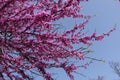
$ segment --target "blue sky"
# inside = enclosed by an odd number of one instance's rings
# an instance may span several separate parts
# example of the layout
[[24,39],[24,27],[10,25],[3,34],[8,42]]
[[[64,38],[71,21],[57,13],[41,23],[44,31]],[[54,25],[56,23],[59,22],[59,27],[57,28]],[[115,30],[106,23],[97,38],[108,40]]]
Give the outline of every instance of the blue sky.
[[[110,67],[108,63],[111,61],[115,61],[119,62],[120,60],[120,42],[119,44],[120,38],[120,7],[120,3],[116,0],[89,0],[89,2],[83,3],[82,2],[82,6],[83,8],[82,13],[84,13],[88,15],[96,15],[96,16],[92,18],[86,26],[86,29],[90,32],[92,33],[93,32],[96,30],[98,33],[102,33],[107,31],[111,29],[115,24],[117,24],[117,28],[109,37],[105,37],[104,40],[98,42],[94,42],[93,47],[92,45],[92,50],[95,50],[95,52],[90,54],[90,56],[94,57],[98,59],[104,59],[106,61],[105,63],[101,62],[95,61],[86,69],[81,69],[77,71],[84,74],[87,76],[86,78],[81,76],[77,74],[75,74],[75,80],[87,80],[91,78],[97,78],[97,76],[104,76],[105,80],[114,80],[118,78],[117,76]],[[79,19],[75,20],[73,20],[69,18],[70,19],[66,19],[59,21],[60,23],[65,24],[66,28],[68,29],[73,23],[78,22],[82,22]],[[62,70],[58,70],[59,73],[56,79],[59,80],[69,80]]]
[[[95,30],[99,33],[105,32],[111,28],[116,24],[117,24],[117,30],[112,33],[111,34],[110,36],[105,38],[103,41],[97,42],[94,43],[92,49],[96,51],[95,52],[91,54],[93,56],[99,59],[105,59],[106,61],[105,63],[99,62],[97,62],[97,61],[92,64],[87,68],[89,69],[83,70],[83,72],[87,77],[88,75],[88,78],[96,78],[98,75],[103,76],[104,76],[105,80],[112,80],[117,79],[117,77],[114,73],[112,69],[110,68],[108,63],[110,62],[108,61],[118,61],[119,63],[120,59],[120,45],[119,40],[120,42],[120,35],[119,37],[120,33],[120,2],[119,4],[117,0],[89,0],[89,2],[84,4],[83,7],[83,12],[87,14],[94,15],[96,15],[96,17],[92,18],[88,24],[87,24],[86,28],[91,32]],[[87,78],[84,78],[81,80],[87,80]],[[77,77],[76,80],[79,80]]]

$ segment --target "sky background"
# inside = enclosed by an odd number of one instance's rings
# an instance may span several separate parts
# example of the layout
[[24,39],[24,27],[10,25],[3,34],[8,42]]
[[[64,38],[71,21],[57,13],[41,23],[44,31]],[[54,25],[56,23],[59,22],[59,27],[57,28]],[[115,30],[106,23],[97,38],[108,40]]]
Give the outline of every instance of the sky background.
[[[95,42],[92,47],[93,51],[94,50],[96,51],[90,55],[93,57],[93,56],[99,59],[103,59],[107,61],[104,63],[95,61],[95,62],[88,67],[88,69],[84,70],[82,70],[85,75],[89,77],[87,78],[95,78],[100,75],[100,76],[104,76],[105,80],[114,80],[118,78],[117,76],[110,67],[109,64],[110,61],[115,61],[120,62],[120,41],[119,43],[120,39],[120,2],[119,4],[117,0],[89,0],[89,2],[88,3],[84,3],[83,8],[83,12],[89,15],[96,15],[96,17],[93,17],[87,25],[88,26],[86,26],[88,30],[92,32],[92,31],[96,30],[99,33],[105,32],[112,28],[116,23],[117,25],[117,30],[112,33],[111,34],[109,37],[104,38],[104,40],[103,41]],[[81,80],[89,80],[86,78],[81,78],[82,79]],[[74,80],[80,80],[81,79],[79,78],[75,77],[77,78]]]
[[[120,2],[119,4],[117,0],[90,0],[89,2],[83,5],[83,12],[85,12],[87,14],[96,15],[96,17],[92,18],[88,24],[87,27],[90,31],[94,31],[95,28],[98,33],[106,32],[107,31],[111,28],[116,24],[117,24],[117,28],[116,31],[115,31],[108,37],[104,38],[104,40],[99,42],[95,42],[93,46],[93,48],[95,51],[96,52],[92,54],[92,55],[99,59],[105,59],[106,61],[105,63],[99,62],[97,62],[97,61],[90,65],[86,71],[85,69],[85,73],[88,77],[93,78],[97,77],[98,75],[103,76],[104,76],[105,80],[114,80],[118,78],[110,67],[109,64],[110,61],[115,61],[119,62],[120,60],[120,41],[119,43],[120,39]],[[83,78],[82,80],[88,80]],[[78,80],[77,78],[76,80]]]
[[[105,63],[101,62],[95,61],[86,69],[81,69],[77,71],[87,76],[86,78],[81,76],[77,74],[73,75],[75,76],[75,80],[87,80],[91,78],[92,79],[97,78],[97,76],[104,76],[104,79],[107,80],[117,80],[118,78],[118,77],[113,71],[110,67],[109,64],[110,61],[115,61],[119,62],[120,60],[120,27],[120,3],[116,0],[89,0],[89,2],[83,3],[82,2],[82,6],[83,8],[82,13],[84,13],[88,15],[97,15],[91,19],[90,20],[88,24],[86,25],[86,29],[91,33],[95,31],[96,29],[97,33],[103,33],[108,31],[116,24],[117,24],[117,28],[114,32],[113,31],[109,37],[105,37],[104,40],[98,42],[94,42],[93,47],[92,45],[92,50],[95,50],[95,52],[91,54],[89,55],[98,59],[102,59],[106,61]],[[80,22],[82,21],[78,19],[74,20],[70,19],[64,19],[59,21],[60,23],[64,25],[66,29],[70,28],[70,26],[74,24],[76,22]],[[69,79],[64,72],[65,71],[59,70],[57,68],[56,72],[59,72],[57,76],[56,77],[57,80],[69,80]]]

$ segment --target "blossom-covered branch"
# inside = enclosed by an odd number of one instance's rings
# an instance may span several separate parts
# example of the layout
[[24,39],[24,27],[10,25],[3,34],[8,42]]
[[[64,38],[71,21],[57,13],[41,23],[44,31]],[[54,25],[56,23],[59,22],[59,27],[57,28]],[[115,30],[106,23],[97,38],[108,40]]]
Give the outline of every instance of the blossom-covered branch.
[[[71,73],[79,67],[73,63],[69,62],[69,58],[79,60],[84,60],[85,58],[84,51],[88,49],[87,48],[83,49],[82,47],[78,49],[77,49],[73,46],[76,44],[83,44],[89,46],[91,45],[93,39],[94,40],[102,40],[106,35],[110,35],[108,34],[113,31],[113,29],[107,33],[101,35],[97,35],[95,31],[92,35],[88,35],[84,32],[84,28],[87,23],[88,23],[91,16],[87,16],[80,13],[82,7],[81,6],[81,2],[85,2],[89,0],[0,0],[0,77],[4,80],[8,80],[8,79],[13,80],[24,80],[22,79],[31,80],[35,80],[33,79],[35,78],[26,72],[33,73],[34,69],[36,69],[39,74],[37,75],[40,75],[47,80],[53,80],[52,74],[45,69],[56,68],[60,68],[64,69],[70,78],[72,79],[74,78],[72,74]],[[79,24],[75,24],[72,29],[66,30],[61,33],[56,31],[57,27],[55,26],[54,22],[59,20],[64,17],[81,18],[85,20]],[[5,77],[6,74],[7,78],[7,79]]]

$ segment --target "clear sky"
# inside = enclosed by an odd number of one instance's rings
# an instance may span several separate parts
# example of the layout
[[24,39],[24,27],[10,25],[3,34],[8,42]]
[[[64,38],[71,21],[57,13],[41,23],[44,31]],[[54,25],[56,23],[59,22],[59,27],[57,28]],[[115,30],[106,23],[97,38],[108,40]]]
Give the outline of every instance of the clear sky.
[[[89,69],[83,70],[83,73],[90,78],[94,78],[98,76],[98,75],[103,76],[104,76],[105,80],[112,80],[117,79],[117,77],[114,73],[112,69],[110,68],[108,63],[110,62],[108,61],[118,61],[119,63],[120,59],[120,45],[119,40],[120,42],[120,35],[119,37],[120,33],[120,3],[117,2],[117,0],[90,0],[89,2],[83,5],[83,12],[85,12],[87,14],[96,15],[96,17],[92,18],[88,25],[87,24],[87,29],[88,27],[89,31],[93,31],[95,30],[99,33],[105,32],[106,31],[116,24],[117,24],[117,30],[113,32],[110,36],[105,38],[103,41],[97,42],[94,43],[93,48],[95,51],[96,52],[91,55],[99,59],[105,59],[106,61],[105,63],[99,62],[97,62],[97,61],[92,64],[87,68]],[[81,79],[84,80],[88,80],[85,78]],[[78,80],[80,79],[75,79]]]
[[[77,71],[81,73],[82,73],[88,77],[86,78],[81,76],[77,74],[75,74],[75,80],[88,80],[88,78],[97,78],[97,76],[104,76],[105,80],[114,80],[118,78],[117,76],[110,67],[108,63],[111,61],[115,61],[119,62],[120,60],[120,27],[120,3],[116,0],[88,0],[90,1],[83,4],[82,3],[83,8],[82,12],[89,15],[96,15],[96,17],[93,17],[87,25],[86,28],[88,31],[92,33],[93,32],[96,30],[98,33],[102,33],[107,31],[112,28],[116,23],[117,25],[117,30],[112,33],[111,34],[109,37],[105,37],[103,41],[95,42],[92,47],[93,51],[94,50],[96,51],[90,55],[98,59],[104,59],[106,61],[105,63],[101,62],[95,61],[86,69],[81,69]],[[59,72],[58,76],[56,76],[56,79],[59,80],[69,80],[63,72],[62,70],[57,71]],[[61,20],[60,23],[64,24],[69,27],[66,28],[68,28],[75,22],[70,19],[64,19],[66,20]],[[77,19],[76,21],[79,22],[81,21]]]
[[[104,31],[106,31],[116,24],[117,24],[117,30],[112,33],[111,34],[109,37],[107,37],[102,41],[94,43],[93,48],[95,51],[95,53],[91,54],[97,58],[101,59],[105,59],[106,61],[106,63],[96,62],[90,65],[86,71],[85,69],[85,73],[88,77],[93,78],[97,77],[98,75],[106,77],[105,78],[105,80],[113,80],[117,79],[117,77],[114,73],[112,69],[110,68],[108,63],[111,61],[115,61],[119,62],[120,60],[120,41],[119,43],[120,39],[120,2],[119,4],[117,0],[90,0],[89,2],[83,5],[83,10],[85,13],[93,15],[96,14],[96,17],[92,18],[87,27],[90,31],[92,30],[93,32],[95,28],[98,33],[106,32]],[[82,80],[87,80],[83,78]],[[77,78],[76,80],[78,80]]]

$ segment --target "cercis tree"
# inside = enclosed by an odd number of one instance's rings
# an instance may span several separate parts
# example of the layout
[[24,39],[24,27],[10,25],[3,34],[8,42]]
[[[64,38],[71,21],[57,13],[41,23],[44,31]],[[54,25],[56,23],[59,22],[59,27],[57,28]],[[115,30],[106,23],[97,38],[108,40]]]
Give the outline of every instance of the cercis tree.
[[[74,78],[72,74],[75,70],[81,66],[84,67],[89,64],[81,65],[77,66],[76,64],[69,61],[70,59],[77,60],[84,60],[88,57],[86,57],[86,53],[88,52],[86,47],[82,47],[76,48],[73,46],[76,44],[83,44],[87,46],[91,46],[92,42],[96,40],[101,40],[112,31],[113,31],[113,29],[106,33],[97,36],[95,31],[91,35],[87,35],[84,31],[84,27],[88,22],[91,17],[92,16],[86,16],[80,13],[82,7],[81,6],[81,2],[86,2],[89,0],[0,0],[0,77],[2,80],[6,80],[6,75],[8,80],[8,79],[13,80],[34,80],[34,76],[31,76],[29,73],[40,75],[46,80],[53,80],[52,74],[45,69],[56,68],[62,68],[72,80]],[[65,17],[80,18],[84,19],[84,21],[80,23],[75,24],[72,28],[68,30],[64,30],[62,33],[58,31],[56,25],[60,26],[59,24],[55,24],[53,23]]]

